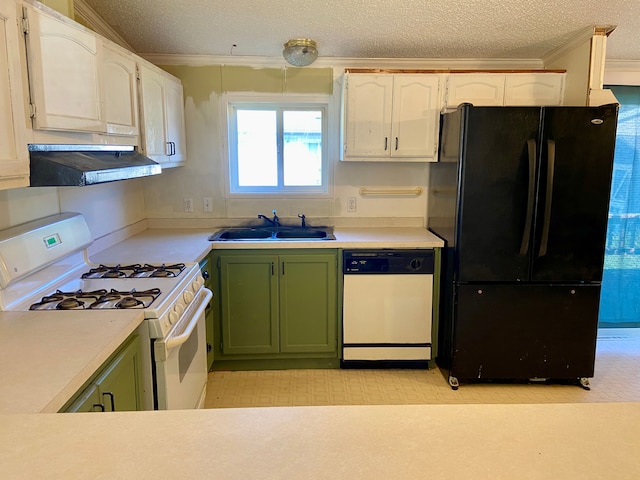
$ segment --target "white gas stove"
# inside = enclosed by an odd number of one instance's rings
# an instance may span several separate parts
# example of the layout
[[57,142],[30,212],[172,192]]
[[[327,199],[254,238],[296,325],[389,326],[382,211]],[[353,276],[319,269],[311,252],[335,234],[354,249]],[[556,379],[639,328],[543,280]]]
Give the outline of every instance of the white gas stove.
[[64,213],[25,224],[0,232],[0,311],[26,311],[61,310],[69,313],[102,309],[114,309],[114,314],[123,309],[143,309],[145,320],[137,332],[142,338],[146,389],[146,407],[163,409],[200,407],[204,400],[207,373],[204,311],[213,293],[206,289],[197,263],[148,264],[143,262],[123,265],[95,265],[88,261],[86,249],[92,242],[91,234],[82,215],[74,213]]

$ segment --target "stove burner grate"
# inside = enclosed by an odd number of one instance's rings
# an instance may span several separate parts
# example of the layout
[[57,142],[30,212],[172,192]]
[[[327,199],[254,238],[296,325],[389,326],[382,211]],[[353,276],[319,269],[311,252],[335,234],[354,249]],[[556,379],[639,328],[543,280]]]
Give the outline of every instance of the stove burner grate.
[[67,310],[90,309],[115,309],[148,308],[161,293],[160,288],[154,288],[142,291],[136,291],[135,289],[128,291],[120,291],[113,289],[110,290],[102,289],[89,292],[84,292],[80,290],[73,292],[63,292],[58,290],[52,295],[43,297],[40,301],[33,304],[28,308],[31,310]]
[[119,278],[130,278],[153,277],[163,278],[172,277],[177,277],[185,268],[185,263],[178,263],[169,265],[162,264],[160,265],[144,264],[120,265],[108,266],[102,264],[81,275],[82,279]]

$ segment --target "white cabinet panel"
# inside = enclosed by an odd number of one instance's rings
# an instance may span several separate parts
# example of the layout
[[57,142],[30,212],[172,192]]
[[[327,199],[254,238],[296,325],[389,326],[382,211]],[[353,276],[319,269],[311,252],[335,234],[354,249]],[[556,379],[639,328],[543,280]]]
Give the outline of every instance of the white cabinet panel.
[[539,106],[562,105],[564,79],[565,75],[561,73],[542,73],[522,74],[519,73],[506,75],[505,82],[504,105],[519,106]]
[[143,154],[162,164],[163,168],[183,165],[186,160],[183,91],[182,86],[179,80],[151,64],[145,63],[139,63],[140,87],[140,99]]
[[22,83],[20,76],[19,50],[18,43],[22,38],[18,29],[16,4],[11,0],[0,0],[0,189],[28,186],[29,182],[29,161],[23,126],[25,118],[24,116]]
[[436,75],[422,74],[355,74],[346,76],[346,86],[344,98],[343,150],[342,161],[434,161],[436,153],[439,106],[438,102],[440,77]]
[[105,125],[101,118],[102,94],[99,75],[101,43],[96,35],[76,23],[43,11],[29,5],[24,8],[29,27],[27,35],[27,48],[30,86],[35,115],[33,119],[34,128],[72,131],[105,132]]
[[540,73],[533,72],[529,73],[479,74],[450,74],[447,81],[446,108],[455,108],[460,104],[466,102],[471,103],[476,106],[529,106],[562,105],[565,73]]
[[393,75],[352,75],[346,77],[347,85],[346,93],[345,124],[346,133],[345,138],[345,156],[352,157],[369,157],[374,156],[389,157],[389,146],[391,130]]
[[448,77],[446,108],[455,108],[462,103],[471,103],[476,106],[503,106],[505,74],[453,74]]
[[104,116],[107,133],[120,135],[137,136],[139,132],[138,123],[138,102],[137,93],[136,60],[133,55],[106,41],[103,43],[102,84],[104,88]]
[[184,106],[183,85],[176,79],[167,79],[165,92],[167,99],[167,129],[170,152],[170,163],[181,164],[186,160],[186,140],[185,129]]
[[439,77],[432,75],[408,75],[396,75],[394,79],[392,136],[391,155],[395,157],[434,157],[436,153],[439,111],[438,99]]

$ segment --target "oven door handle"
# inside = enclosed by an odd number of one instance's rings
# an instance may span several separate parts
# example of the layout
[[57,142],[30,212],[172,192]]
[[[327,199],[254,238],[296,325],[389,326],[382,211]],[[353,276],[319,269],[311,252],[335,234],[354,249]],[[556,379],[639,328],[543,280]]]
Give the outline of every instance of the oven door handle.
[[201,288],[205,295],[204,301],[201,299],[200,305],[195,313],[190,320],[189,324],[181,334],[166,340],[165,345],[166,349],[169,350],[174,348],[184,343],[188,340],[192,333],[209,302],[213,296],[213,294],[208,288]]

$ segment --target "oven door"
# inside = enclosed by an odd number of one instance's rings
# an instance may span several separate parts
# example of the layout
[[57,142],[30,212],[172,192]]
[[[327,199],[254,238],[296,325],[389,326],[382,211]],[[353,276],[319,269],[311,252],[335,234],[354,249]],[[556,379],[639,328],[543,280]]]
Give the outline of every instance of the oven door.
[[205,288],[201,288],[197,296],[199,300],[192,302],[175,326],[164,339],[156,340],[154,344],[157,396],[157,403],[160,410],[201,408],[204,403],[207,382],[205,309],[212,296],[212,292]]

